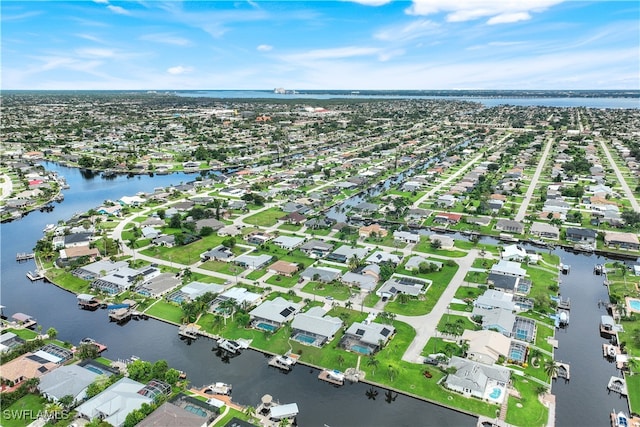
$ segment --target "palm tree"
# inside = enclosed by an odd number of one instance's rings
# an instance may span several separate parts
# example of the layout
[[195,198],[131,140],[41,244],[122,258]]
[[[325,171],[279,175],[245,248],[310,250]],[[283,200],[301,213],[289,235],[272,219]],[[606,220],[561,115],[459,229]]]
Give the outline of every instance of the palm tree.
[[633,375],[636,371],[637,373],[639,366],[640,368],[640,361],[634,357],[629,357],[626,363],[626,365],[629,370],[629,375]]
[[[219,307],[227,314],[231,316],[232,322],[233,320],[233,315],[236,308],[236,303],[234,300],[230,299],[226,299],[221,302],[220,301]],[[225,325],[226,323],[226,315],[225,317]]]
[[551,379],[557,376],[558,370],[558,364],[552,359],[546,359],[544,363],[544,371],[546,375]]
[[371,366],[372,368],[372,375],[375,375],[375,369],[379,364],[380,363],[374,356],[370,356],[367,361],[367,366]]
[[345,304],[345,308],[350,309],[352,308],[353,304],[349,299]]
[[336,360],[339,366],[341,367],[345,360],[343,355],[342,354],[338,354],[338,357],[337,355]]
[[250,419],[252,419],[255,415],[256,411],[255,407],[251,406],[247,406],[244,410],[244,414]]

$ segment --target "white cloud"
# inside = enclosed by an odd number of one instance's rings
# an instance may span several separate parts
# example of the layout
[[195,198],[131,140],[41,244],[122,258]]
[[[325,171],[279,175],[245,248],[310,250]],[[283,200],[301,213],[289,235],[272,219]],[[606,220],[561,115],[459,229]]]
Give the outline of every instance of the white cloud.
[[149,34],[141,36],[140,39],[143,40],[172,45],[181,46],[187,46],[191,44],[190,40],[182,37],[176,36],[170,33],[156,33],[154,34]]
[[429,20],[421,19],[404,25],[388,27],[375,33],[374,38],[384,41],[407,41],[439,33],[441,28],[440,25]]
[[108,5],[107,4],[107,9],[108,9],[117,14],[124,15],[130,15],[131,13],[127,10],[120,6]]
[[95,48],[83,48],[81,49],[77,49],[76,52],[79,56],[84,57],[110,58],[116,57],[115,51],[111,49]]
[[446,13],[446,20],[449,22],[460,22],[474,20],[482,18],[489,18],[487,23],[492,24],[509,23],[523,20],[530,19],[530,12],[541,12],[552,6],[563,2],[565,0],[458,0],[454,1],[448,0],[413,0],[413,4],[405,11],[409,14],[421,16],[442,13]]
[[256,49],[261,52],[267,52],[272,50],[273,48],[273,46],[265,44],[258,45]]
[[109,4],[109,1],[107,0],[92,0],[95,2],[93,3],[104,4]]
[[515,13],[506,13],[495,16],[491,18],[487,21],[487,24],[492,25],[496,24],[513,23],[527,20],[531,19],[531,15],[526,12],[517,12]]
[[184,74],[192,71],[193,69],[190,67],[185,67],[181,65],[171,67],[167,69],[168,74],[177,75]]
[[308,61],[332,59],[339,59],[355,57],[376,55],[381,53],[381,49],[377,48],[349,46],[345,47],[324,49],[311,50],[307,52],[288,55],[286,55],[282,58],[295,61]]

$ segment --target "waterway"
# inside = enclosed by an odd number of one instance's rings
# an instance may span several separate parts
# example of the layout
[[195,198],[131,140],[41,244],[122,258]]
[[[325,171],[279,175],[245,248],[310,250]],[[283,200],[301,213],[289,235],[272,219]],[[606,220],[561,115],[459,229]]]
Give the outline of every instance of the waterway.
[[[0,225],[1,251],[0,296],[7,315],[23,312],[34,316],[45,329],[52,326],[58,330],[60,339],[75,343],[88,336],[108,345],[107,357],[114,359],[136,356],[152,361],[165,358],[170,365],[186,372],[194,385],[204,385],[214,381],[230,382],[234,387],[234,400],[242,404],[257,405],[262,395],[268,393],[283,403],[297,402],[301,410],[298,420],[302,426],[402,426],[406,425],[443,426],[472,426],[475,418],[401,395],[387,403],[384,390],[380,389],[376,400],[367,398],[368,384],[355,384],[336,389],[317,380],[317,371],[300,365],[287,375],[267,366],[265,356],[258,352],[248,351],[226,363],[216,357],[210,340],[201,339],[188,345],[179,339],[176,327],[155,320],[133,321],[121,326],[109,322],[105,311],[88,312],[78,309],[73,295],[45,282],[30,282],[24,275],[35,268],[33,262],[17,263],[14,256],[18,252],[30,252],[45,225],[100,205],[104,199],[116,200],[122,196],[195,179],[196,175],[138,176],[130,178],[123,176],[107,180],[98,176],[83,174],[79,170],[48,163],[47,168],[64,176],[72,188],[64,191],[65,199],[50,213],[35,211],[18,221]],[[561,295],[572,299],[571,322],[568,328],[557,332],[560,345],[555,358],[571,365],[571,382],[565,383],[561,380],[553,384],[553,392],[557,397],[556,421],[558,426],[578,426],[607,425],[609,412],[613,409],[628,411],[627,401],[605,391],[609,376],[617,374],[616,368],[602,357],[602,340],[598,332],[599,320],[605,309],[598,308],[598,302],[607,300],[606,287],[602,285],[602,277],[593,275],[593,265],[607,261],[601,257],[555,249],[563,263],[571,265],[571,273],[562,276]]]
[[243,90],[215,90],[213,91],[179,91],[174,94],[183,97],[217,98],[224,99],[272,99],[276,100],[285,99],[295,100],[314,99],[320,100],[337,99],[350,99],[354,100],[361,99],[397,100],[406,99],[421,99],[477,102],[487,107],[493,107],[502,105],[523,106],[566,107],[606,108],[617,109],[640,109],[640,99],[632,97],[628,98],[616,97],[605,98],[587,97],[529,97],[525,96],[519,97],[489,97],[459,96],[395,95],[380,95],[321,93],[298,93],[276,94],[271,91]]

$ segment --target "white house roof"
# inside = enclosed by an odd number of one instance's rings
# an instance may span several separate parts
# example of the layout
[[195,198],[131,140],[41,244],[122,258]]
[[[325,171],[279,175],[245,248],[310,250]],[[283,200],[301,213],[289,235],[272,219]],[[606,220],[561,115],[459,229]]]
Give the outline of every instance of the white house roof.
[[240,304],[246,302],[252,304],[261,298],[261,295],[256,293],[251,292],[244,288],[235,287],[231,288],[220,295],[220,298],[227,299],[232,299],[236,301]]
[[250,316],[272,321],[278,323],[282,323],[287,321],[295,315],[301,308],[300,304],[295,303],[288,301],[281,297],[276,297],[275,299],[266,301],[261,304],[249,312]]
[[399,264],[401,260],[397,255],[382,251],[376,251],[368,257],[366,261],[370,263],[379,263],[387,261],[390,261],[396,264]]
[[58,368],[42,376],[38,385],[40,392],[57,400],[67,395],[71,395],[75,398],[79,396],[98,376],[98,374],[78,365],[66,365]]
[[280,405],[272,407],[270,412],[271,418],[279,419],[292,417],[296,416],[299,412],[298,407],[296,403],[291,403],[289,404]]
[[203,294],[208,292],[215,293],[219,293],[224,290],[224,286],[218,284],[214,284],[204,283],[195,281],[186,285],[179,290],[188,295],[192,300]]
[[123,425],[128,414],[135,410],[140,408],[144,403],[151,404],[154,400],[138,393],[145,385],[125,377],[124,377],[99,394],[95,396],[76,408],[77,412],[89,419],[93,419],[99,417],[113,426],[118,427]]
[[300,237],[291,236],[287,236],[281,235],[271,242],[284,248],[295,248],[302,244],[305,239]]
[[326,337],[331,337],[343,326],[343,321],[337,317],[325,316],[325,311],[320,307],[313,307],[306,312],[297,314],[294,318],[291,325],[293,329],[299,330]]
[[522,268],[520,263],[511,261],[501,260],[490,269],[492,273],[512,275],[513,276],[524,277],[526,274],[526,270]]

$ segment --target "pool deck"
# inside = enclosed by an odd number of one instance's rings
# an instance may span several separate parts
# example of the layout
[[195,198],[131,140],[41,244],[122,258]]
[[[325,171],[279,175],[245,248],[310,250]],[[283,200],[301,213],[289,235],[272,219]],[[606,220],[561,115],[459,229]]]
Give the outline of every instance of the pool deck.
[[632,301],[636,301],[636,302],[640,303],[640,300],[636,298],[629,297],[625,297],[626,307],[627,307],[627,311],[631,313],[640,313],[640,310],[636,309],[633,308],[631,304]]

